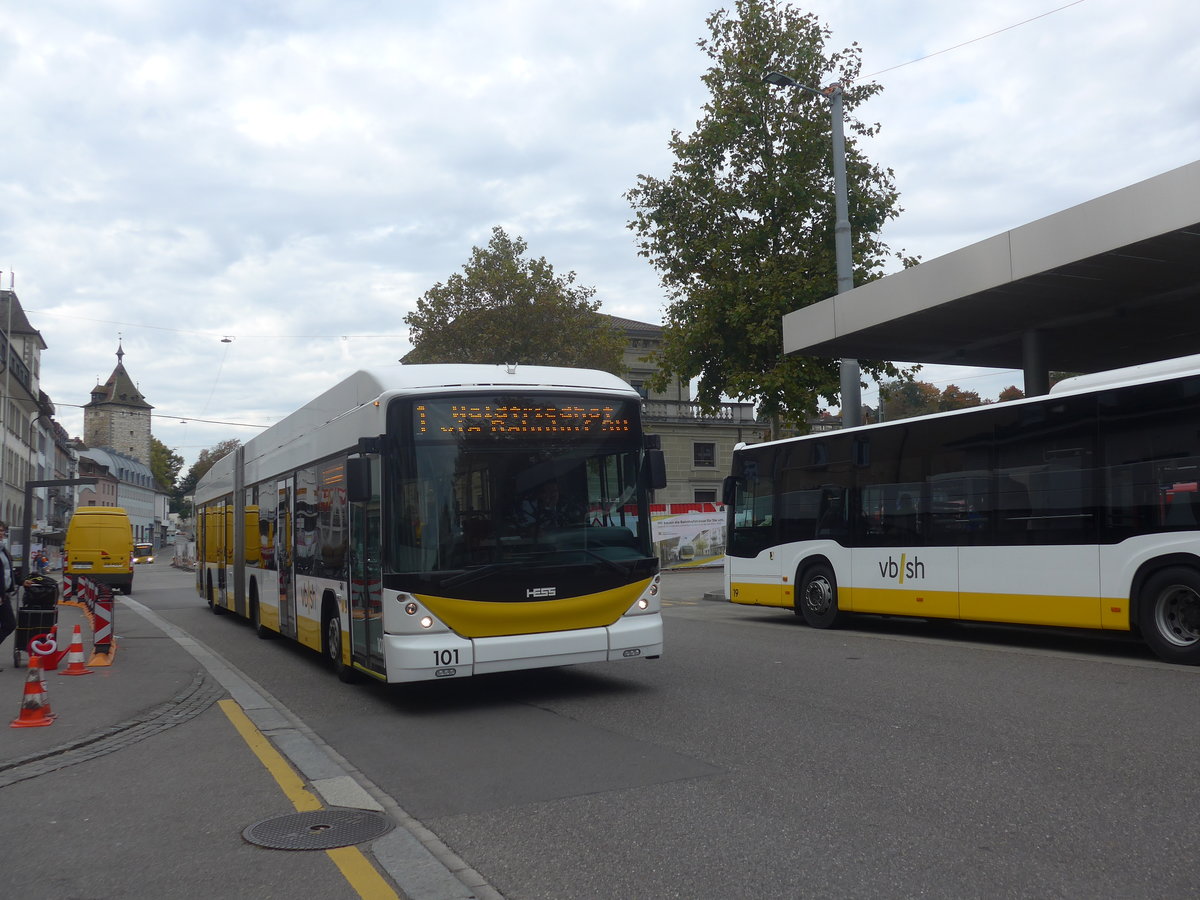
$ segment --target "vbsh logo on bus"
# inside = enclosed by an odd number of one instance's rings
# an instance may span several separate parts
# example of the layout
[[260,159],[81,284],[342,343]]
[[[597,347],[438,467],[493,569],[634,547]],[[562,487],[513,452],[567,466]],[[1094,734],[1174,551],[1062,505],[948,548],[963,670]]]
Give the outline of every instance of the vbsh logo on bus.
[[899,584],[903,584],[907,580],[924,580],[926,576],[924,563],[914,555],[910,561],[906,553],[901,553],[899,561],[889,554],[888,559],[878,561],[879,573],[882,578],[895,581]]

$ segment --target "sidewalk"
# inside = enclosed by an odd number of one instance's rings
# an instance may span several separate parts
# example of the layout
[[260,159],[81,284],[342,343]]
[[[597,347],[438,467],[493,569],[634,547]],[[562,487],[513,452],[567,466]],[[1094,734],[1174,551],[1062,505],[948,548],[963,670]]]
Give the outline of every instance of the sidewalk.
[[[419,838],[402,826],[358,848],[302,852],[268,849],[243,839],[245,829],[297,813],[296,792],[308,796],[314,810],[360,809],[401,826],[409,824],[389,797],[374,798],[284,709],[215,654],[152,612],[152,592],[116,602],[114,633],[119,637],[113,665],[76,678],[45,671],[47,700],[56,720],[46,727],[10,728],[7,724],[18,717],[28,672],[13,667],[11,638],[1,648],[4,671],[0,671],[0,793],[0,836],[4,893],[27,900],[56,900],[68,896],[128,896],[206,900],[210,898],[401,897],[420,900],[469,898],[473,894]],[[249,725],[286,760],[282,767],[297,787],[287,792],[218,702],[231,697]],[[85,660],[91,656],[91,629],[80,609],[59,605],[59,636],[69,645],[75,623],[82,625]],[[352,863],[360,879],[354,883],[345,865]],[[374,890],[363,894],[362,884],[374,878]],[[387,884],[387,875],[403,888],[398,892]],[[481,884],[478,897],[490,896]]]

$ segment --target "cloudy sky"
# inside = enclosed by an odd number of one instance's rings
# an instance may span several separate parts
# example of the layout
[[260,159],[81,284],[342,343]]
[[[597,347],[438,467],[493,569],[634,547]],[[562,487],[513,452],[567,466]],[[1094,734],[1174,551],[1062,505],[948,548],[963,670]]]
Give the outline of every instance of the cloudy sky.
[[[425,290],[457,271],[496,224],[527,239],[531,252],[596,289],[606,313],[660,323],[664,298],[652,268],[635,254],[625,194],[639,174],[666,175],[672,161],[666,146],[672,128],[690,133],[707,96],[699,79],[708,62],[695,45],[719,0],[391,0],[41,0],[6,4],[0,12],[0,268],[46,341],[41,380],[67,430],[78,435],[90,388],[112,371],[120,338],[127,368],[155,409],[154,434],[192,463],[200,450],[226,438],[252,435],[358,367],[392,364],[410,348],[402,319]],[[797,4],[833,29],[830,49],[861,44],[865,74],[886,87],[859,115],[883,129],[864,149],[875,163],[894,169],[905,212],[884,234],[892,249],[933,257],[1196,160],[1200,134],[1200,5],[1188,0],[1009,0],[1003,4],[935,0],[824,0]],[[937,368],[922,377],[994,395],[1021,375]]]

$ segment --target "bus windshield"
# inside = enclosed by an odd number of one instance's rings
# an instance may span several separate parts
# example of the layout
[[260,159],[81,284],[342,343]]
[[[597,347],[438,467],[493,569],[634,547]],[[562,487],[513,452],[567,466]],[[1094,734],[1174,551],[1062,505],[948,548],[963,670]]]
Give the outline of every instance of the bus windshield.
[[480,567],[592,565],[614,566],[651,557],[648,508],[638,480],[641,452],[637,401],[543,396],[449,398],[396,404],[404,410],[391,418],[400,433],[410,433],[412,452],[397,454],[391,509],[390,569],[397,572],[461,574]]

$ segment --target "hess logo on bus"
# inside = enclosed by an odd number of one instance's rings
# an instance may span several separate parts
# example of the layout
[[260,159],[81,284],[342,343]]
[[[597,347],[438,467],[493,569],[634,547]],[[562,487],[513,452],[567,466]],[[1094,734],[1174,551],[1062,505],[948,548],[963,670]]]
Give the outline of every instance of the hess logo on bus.
[[552,598],[556,596],[556,587],[536,587],[527,589],[526,594],[527,599],[537,599]]

